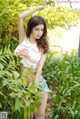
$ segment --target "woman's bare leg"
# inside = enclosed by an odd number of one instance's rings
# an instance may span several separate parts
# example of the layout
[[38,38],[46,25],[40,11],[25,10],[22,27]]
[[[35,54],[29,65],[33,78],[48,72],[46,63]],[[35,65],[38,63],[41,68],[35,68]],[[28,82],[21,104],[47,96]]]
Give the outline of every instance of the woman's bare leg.
[[47,101],[48,97],[48,93],[44,93],[42,96],[43,100],[42,98],[42,103],[38,109],[38,110],[35,115],[35,119],[45,119],[45,114]]

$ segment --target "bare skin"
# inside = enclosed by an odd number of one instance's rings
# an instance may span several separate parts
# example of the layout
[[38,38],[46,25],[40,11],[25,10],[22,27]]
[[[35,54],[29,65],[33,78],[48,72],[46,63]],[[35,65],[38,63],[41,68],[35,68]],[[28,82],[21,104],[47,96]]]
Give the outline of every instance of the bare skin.
[[[29,10],[19,15],[18,22],[18,27],[19,31],[18,29],[19,33],[19,43],[21,43],[26,37],[26,32],[25,31],[23,22],[24,18],[28,17],[30,15],[35,12],[39,10],[43,10],[45,8],[45,4],[44,6],[38,6],[35,8]],[[38,109],[35,115],[35,119],[45,119],[45,115],[46,105],[48,97],[48,93],[44,93],[42,97],[44,97],[42,99],[42,103],[40,107]],[[43,66],[46,58],[46,54],[42,54],[44,53],[42,52],[41,58],[39,63],[38,64],[36,71],[33,72],[36,72],[35,75],[32,76],[32,79],[34,79],[34,81],[37,85],[39,82],[41,77],[42,69]],[[30,39],[30,42],[35,43],[36,42],[36,38],[40,38],[42,35],[44,31],[44,27],[41,23],[41,25],[36,25],[38,26],[34,27],[29,39]],[[29,73],[29,68],[23,66],[22,68],[21,66],[21,72],[23,73],[24,70],[27,70]],[[27,55],[23,57],[28,58],[29,58],[29,55]]]

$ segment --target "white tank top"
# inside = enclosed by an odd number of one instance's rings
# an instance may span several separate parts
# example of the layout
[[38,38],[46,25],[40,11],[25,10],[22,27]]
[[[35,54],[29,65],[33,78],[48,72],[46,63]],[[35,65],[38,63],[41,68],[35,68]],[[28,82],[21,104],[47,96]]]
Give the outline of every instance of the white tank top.
[[[39,62],[41,57],[41,53],[38,48],[37,45],[37,43],[34,44],[30,42],[28,38],[26,38],[15,50],[15,54],[16,56],[20,56],[20,58],[21,56],[22,58],[21,62],[23,65],[24,66],[30,68],[30,67],[37,68],[37,66]],[[23,55],[26,54],[27,54],[31,57],[27,58],[26,58],[22,57]]]

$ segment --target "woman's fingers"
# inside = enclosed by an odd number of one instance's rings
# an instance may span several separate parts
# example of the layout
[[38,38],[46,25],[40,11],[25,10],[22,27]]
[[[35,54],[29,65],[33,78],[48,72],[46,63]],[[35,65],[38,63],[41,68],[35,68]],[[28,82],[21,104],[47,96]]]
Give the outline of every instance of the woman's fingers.
[[39,6],[37,7],[41,10],[44,9],[46,6],[46,4],[42,4],[44,5]]
[[30,55],[25,54],[27,55],[22,55],[21,58],[28,59],[30,59]]

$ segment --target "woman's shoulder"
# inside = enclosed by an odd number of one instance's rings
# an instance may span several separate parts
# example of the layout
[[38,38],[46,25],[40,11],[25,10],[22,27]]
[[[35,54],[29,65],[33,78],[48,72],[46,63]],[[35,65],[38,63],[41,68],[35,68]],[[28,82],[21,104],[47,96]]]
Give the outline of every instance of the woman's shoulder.
[[29,38],[27,37],[25,37],[20,43],[20,44],[24,44],[28,42]]
[[18,45],[15,50],[19,50],[25,47],[26,45],[27,47],[28,42],[28,38],[24,38],[26,39],[22,39],[24,40],[20,43]]

